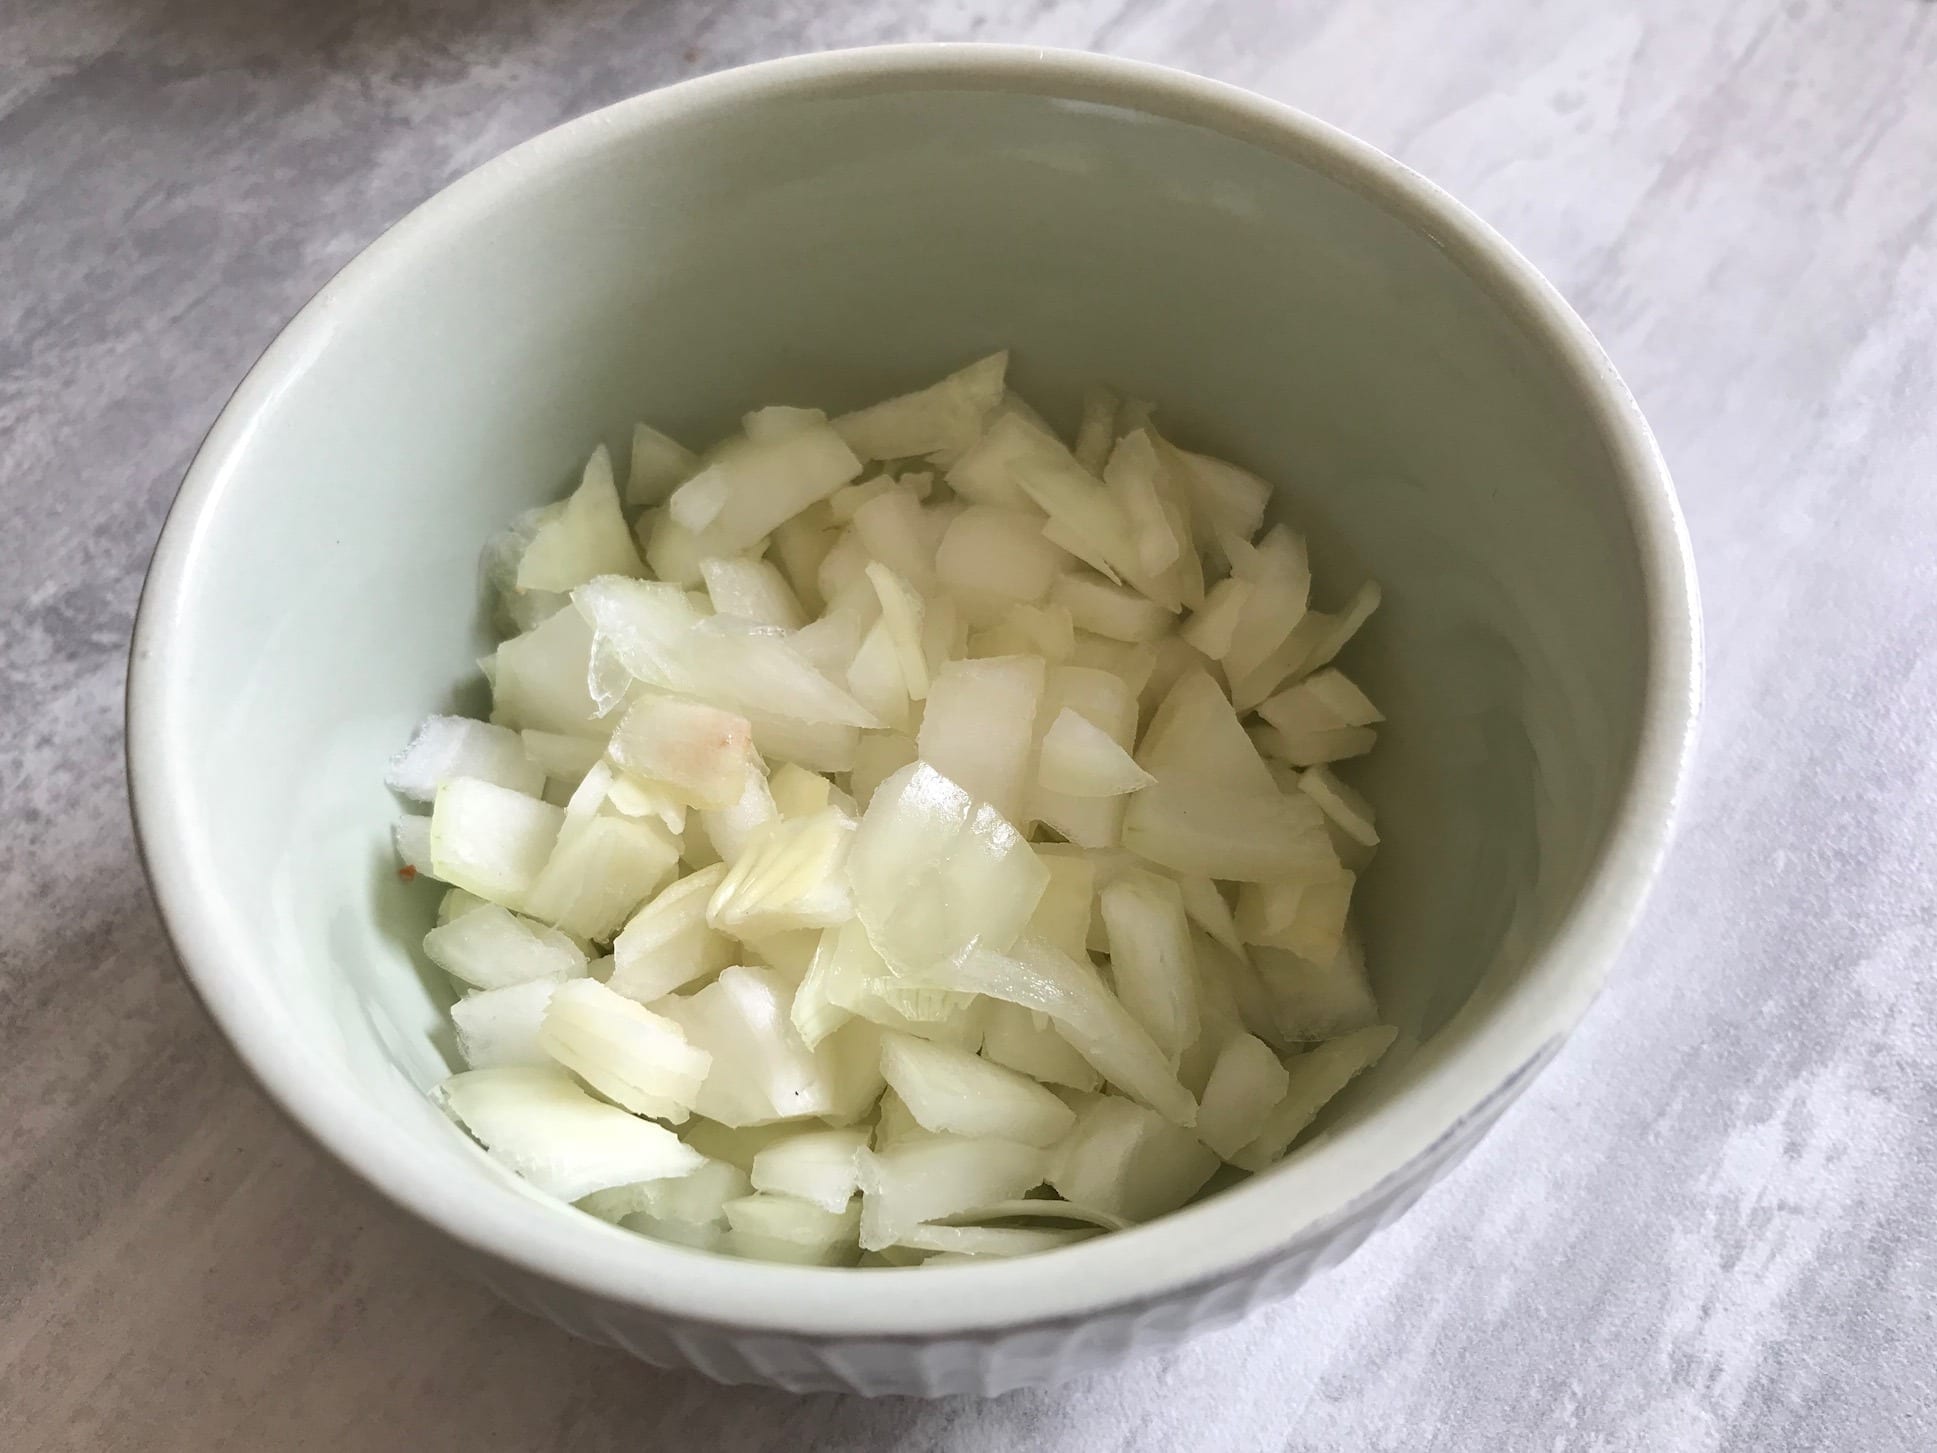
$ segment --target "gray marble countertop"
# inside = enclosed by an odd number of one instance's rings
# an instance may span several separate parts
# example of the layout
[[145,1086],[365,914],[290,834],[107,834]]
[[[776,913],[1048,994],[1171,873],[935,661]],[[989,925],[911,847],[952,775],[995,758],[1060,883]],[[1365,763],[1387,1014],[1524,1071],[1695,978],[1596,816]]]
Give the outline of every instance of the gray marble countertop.
[[[1923,1],[1427,0],[1403,8],[1334,0],[945,0],[915,20],[896,5],[626,0],[13,0],[0,8],[0,1169],[0,1447],[7,1449],[1012,1449],[1931,1449],[1937,1439],[1937,517],[1937,6]],[[602,103],[697,72],[792,50],[915,38],[1004,39],[1100,49],[1182,65],[1294,102],[1368,138],[1452,188],[1532,256],[1595,326],[1641,398],[1680,481],[1702,574],[1712,661],[1704,745],[1679,842],[1643,927],[1586,1028],[1483,1146],[1398,1226],[1293,1302],[1172,1356],[1053,1391],[930,1405],[722,1389],[573,1342],[428,1264],[252,1091],[178,981],[134,860],[119,764],[123,654],[144,561],[200,434],[272,333],[337,266],[431,190],[514,141]]]

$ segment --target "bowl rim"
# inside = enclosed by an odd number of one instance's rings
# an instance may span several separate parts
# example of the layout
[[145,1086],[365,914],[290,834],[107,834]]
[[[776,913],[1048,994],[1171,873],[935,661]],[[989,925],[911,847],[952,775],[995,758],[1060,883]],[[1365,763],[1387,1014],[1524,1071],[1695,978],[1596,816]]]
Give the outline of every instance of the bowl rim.
[[[1432,1172],[1441,1148],[1482,1130],[1577,1024],[1597,993],[1663,859],[1687,773],[1700,702],[1701,638],[1692,553],[1667,468],[1634,399],[1583,322],[1544,278],[1487,224],[1429,181],[1367,143],[1283,103],[1168,67],[1080,52],[1011,45],[922,43],[841,50],[745,65],[636,96],[556,126],[486,162],[416,207],[343,267],[277,336],[225,405],[188,469],[155,548],[136,616],[127,681],[127,768],[138,849],[183,975],[251,1075],[299,1130],[385,1199],[483,1257],[593,1298],[682,1320],[757,1333],[915,1340],[1086,1319],[1224,1281],[1311,1246]],[[176,766],[188,749],[179,726],[186,689],[174,649],[203,539],[266,405],[299,374],[362,288],[514,197],[524,183],[662,125],[773,97],[842,97],[940,90],[1018,92],[1120,108],[1211,130],[1323,173],[1427,236],[1506,311],[1580,399],[1610,458],[1637,551],[1648,627],[1640,742],[1615,815],[1584,887],[1517,983],[1420,1076],[1348,1133],[1315,1143],[1296,1162],[1145,1226],[1015,1262],[867,1272],[746,1262],[649,1241],[503,1187],[457,1199],[394,1138],[372,1106],[279,1056],[262,1014],[242,988],[258,965],[221,922],[219,880],[192,842],[193,799]],[[947,1296],[908,1297],[910,1274]]]

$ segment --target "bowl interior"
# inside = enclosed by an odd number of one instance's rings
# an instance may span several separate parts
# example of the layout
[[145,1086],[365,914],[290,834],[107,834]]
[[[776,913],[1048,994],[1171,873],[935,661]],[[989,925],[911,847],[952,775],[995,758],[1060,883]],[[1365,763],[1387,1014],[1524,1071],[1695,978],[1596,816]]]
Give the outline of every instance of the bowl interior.
[[425,712],[483,704],[476,659],[492,647],[477,583],[479,547],[515,512],[558,495],[599,440],[622,462],[635,418],[699,445],[728,430],[745,407],[777,401],[839,409],[918,384],[997,346],[1014,349],[1014,383],[1057,423],[1071,423],[1080,387],[1096,379],[1153,402],[1174,438],[1241,462],[1280,484],[1278,512],[1310,535],[1319,604],[1336,605],[1368,573],[1385,585],[1385,605],[1347,659],[1389,718],[1376,757],[1351,774],[1378,806],[1385,846],[1362,891],[1370,961],[1383,1003],[1412,1040],[1339,1106],[1337,1124],[1360,1122],[1415,1080],[1436,1052],[1511,998],[1595,859],[1636,756],[1649,631],[1642,568],[1604,431],[1516,303],[1314,145],[1308,158],[1188,121],[1102,103],[888,75],[828,86],[739,87],[581,122],[568,145],[501,161],[405,222],[331,288],[258,372],[203,460],[209,479],[156,640],[172,823],[227,949],[251,971],[223,988],[275,1031],[271,1050],[371,1107],[406,1153],[482,1197],[520,1196],[423,1099],[453,1064],[442,986],[414,955],[438,890],[397,880],[382,767]]

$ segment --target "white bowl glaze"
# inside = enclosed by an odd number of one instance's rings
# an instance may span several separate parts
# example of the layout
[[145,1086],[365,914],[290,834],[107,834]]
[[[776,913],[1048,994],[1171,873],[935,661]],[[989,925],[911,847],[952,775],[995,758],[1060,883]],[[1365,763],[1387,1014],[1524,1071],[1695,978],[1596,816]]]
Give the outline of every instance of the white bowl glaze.
[[[1374,150],[1302,114],[1209,81],[1101,57],[982,46],[918,46],[802,57],[713,76],[622,103],[538,137],[448,188],[375,243],[289,325],[224,410],[183,484],[144,592],[129,679],[129,767],[141,841],[157,897],[188,977],[243,1061],[299,1126],[391,1203],[441,1235],[503,1294],[578,1333],[725,1379],[870,1392],[987,1392],[1052,1380],[1234,1318],[1348,1253],[1472,1144],[1572,1029],[1599,987],[1662,855],[1695,717],[1700,660],[1691,566],[1669,479],[1632,400],[1578,318],[1509,246],[1438,190]],[[490,1164],[422,1095],[446,1070],[445,987],[412,956],[435,892],[398,883],[388,856],[383,761],[426,710],[479,703],[473,659],[490,646],[475,600],[478,546],[515,511],[561,490],[593,441],[622,449],[635,416],[703,442],[753,402],[851,406],[1006,344],[1024,392],[1064,411],[1093,378],[1157,401],[1174,432],[1283,482],[1281,510],[1311,534],[1322,602],[1372,572],[1388,594],[1354,661],[1391,720],[1365,782],[1388,843],[1363,892],[1377,986],[1408,1038],[1282,1167],[1152,1225],[1019,1262],[894,1272],[793,1268],[742,1262],[645,1241],[548,1202]]]

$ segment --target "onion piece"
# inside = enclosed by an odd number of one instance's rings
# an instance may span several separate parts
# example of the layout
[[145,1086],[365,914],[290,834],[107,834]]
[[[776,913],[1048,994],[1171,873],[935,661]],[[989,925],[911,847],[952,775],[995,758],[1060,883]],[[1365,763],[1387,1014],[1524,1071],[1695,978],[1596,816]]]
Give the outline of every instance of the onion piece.
[[1069,1201],[1110,1211],[1135,1223],[1175,1210],[1194,1196],[1217,1169],[1219,1157],[1189,1132],[1142,1105],[1110,1094],[1093,1098],[1078,1115],[1076,1125],[1054,1153],[1048,1175],[1049,1183]]
[[542,978],[470,994],[452,1005],[451,1014],[460,1052],[470,1069],[549,1065],[553,1062],[540,1045],[538,1037],[547,1004],[560,980]]
[[710,1053],[689,1044],[678,1024],[587,978],[559,986],[551,996],[538,1037],[543,1050],[605,1097],[636,1113],[677,1123],[686,1119],[711,1065]]
[[490,1156],[539,1189],[569,1202],[616,1185],[688,1174],[697,1169],[703,1159],[667,1129],[587,1096],[563,1070],[514,1067],[467,1071],[442,1082],[433,1097],[485,1147]]
[[701,830],[720,860],[731,866],[779,816],[765,777],[757,770],[747,772],[743,793],[739,800],[728,808],[700,813]]
[[1280,1038],[1287,1042],[1326,1040],[1376,1024],[1379,1010],[1357,945],[1348,934],[1330,960],[1318,964],[1285,950],[1264,946],[1254,948],[1250,956],[1270,998]]
[[447,781],[438,791],[431,817],[431,857],[435,877],[497,903],[518,904],[550,857],[564,819],[563,811],[528,795],[476,779],[458,778]]
[[1333,869],[1259,883],[1245,883],[1240,891],[1236,917],[1241,934],[1248,943],[1288,950],[1308,961],[1326,963],[1339,951],[1356,876],[1340,866]]
[[671,993],[732,963],[733,944],[710,927],[705,916],[708,901],[727,870],[721,863],[697,871],[669,885],[631,917],[613,943],[614,967],[607,986],[637,1002],[649,1005]]
[[603,813],[564,823],[544,867],[521,896],[521,905],[528,914],[588,940],[610,941],[636,909],[674,872],[678,861],[679,841],[657,819],[639,820]]
[[1242,1169],[1260,1171],[1277,1162],[1329,1101],[1342,1091],[1352,1079],[1378,1062],[1397,1037],[1396,1028],[1376,1024],[1318,1045],[1286,1062],[1289,1084],[1283,1099],[1272,1110],[1263,1131],[1230,1159]]
[[701,703],[647,692],[629,708],[613,734],[608,751],[613,761],[627,770],[666,786],[684,803],[704,809],[722,809],[734,805],[744,793],[752,758],[751,728],[745,717]]
[[1035,716],[1044,688],[1046,665],[1040,657],[1017,656],[948,663],[933,682],[917,739],[921,759],[976,799],[987,803],[1008,822],[1020,824],[1024,820]]
[[496,650],[492,721],[510,727],[580,735],[609,731],[598,724],[602,710],[588,688],[594,645],[594,631],[576,610],[561,610],[525,633],[502,642]]
[[885,628],[892,643],[904,682],[907,697],[918,702],[929,695],[930,675],[923,645],[925,609],[921,596],[896,571],[874,560],[866,568],[866,574],[878,597],[881,609],[879,625]]
[[1285,1098],[1290,1079],[1276,1052],[1254,1035],[1240,1033],[1227,1041],[1217,1057],[1202,1096],[1197,1137],[1228,1161],[1265,1131],[1275,1107]]
[[1085,1092],[1099,1087],[1102,1077],[1056,1030],[1051,1020],[1018,1004],[998,1002],[989,1005],[981,1052],[989,1061],[1015,1070],[1040,1083],[1061,1085]]
[[1029,920],[1046,886],[1047,873],[1019,833],[990,806],[978,806],[966,791],[924,762],[916,762],[885,781],[869,803],[850,851],[849,870],[857,912],[873,945],[894,971],[914,975],[979,946],[1007,948]]
[[951,458],[968,449],[978,438],[992,410],[1002,400],[1008,357],[1006,349],[977,361],[922,390],[902,395],[834,418],[833,427],[858,457],[867,460],[898,459],[939,454]]
[[1110,992],[1092,965],[1074,959],[1042,940],[1025,936],[1015,944],[1011,956],[980,948],[957,961],[931,966],[923,976],[938,986],[1018,1004],[1054,1019],[1061,1035],[1108,1080],[1180,1126],[1194,1123],[1196,1102],[1175,1077],[1164,1054],[1141,1025]]
[[1255,588],[1250,582],[1236,577],[1227,577],[1209,589],[1203,603],[1180,629],[1182,637],[1205,656],[1222,662],[1231,652],[1237,628],[1243,618]]
[[426,935],[423,944],[426,955],[441,969],[475,988],[490,990],[537,980],[561,981],[587,974],[587,955],[575,942],[557,930],[515,915],[498,905],[486,903],[437,926]]
[[1195,967],[1188,920],[1177,884],[1145,873],[1131,873],[1110,882],[1099,895],[1099,906],[1110,944],[1112,978],[1119,999],[1173,1062],[1197,1039],[1200,1027]]
[[977,1206],[1013,1199],[1043,1182],[1047,1161],[1043,1150],[1009,1141],[929,1135],[862,1153],[860,1244],[870,1251],[899,1242],[912,1228]]
[[463,717],[435,715],[419,724],[406,749],[390,761],[385,784],[409,800],[432,802],[443,783],[459,777],[483,781],[534,797],[543,792],[545,773],[527,754],[518,732]]
[[1146,642],[1155,640],[1170,630],[1174,620],[1169,609],[1134,591],[1097,576],[1069,573],[1058,578],[1051,591],[1051,600],[1069,611],[1075,627],[1123,642]]
[[786,631],[799,630],[807,620],[799,602],[781,571],[769,561],[741,557],[727,558],[714,557],[701,561],[700,571],[716,613],[732,615],[756,624]]
[[1380,840],[1376,829],[1374,811],[1364,798],[1323,766],[1314,766],[1300,776],[1299,788],[1317,801],[1326,815],[1352,839],[1367,848],[1376,847]]
[[637,510],[661,505],[669,493],[693,474],[701,466],[698,456],[665,434],[643,423],[634,423],[625,504]]
[[600,575],[638,576],[644,572],[621,511],[608,452],[601,444],[586,462],[579,485],[560,510],[536,529],[519,563],[515,584],[520,591],[569,591],[585,581]]
[[923,1130],[972,1137],[991,1137],[1037,1146],[1049,1146],[1068,1132],[1076,1117],[1055,1095],[1024,1076],[966,1052],[896,1033],[882,1035],[882,1074]]
[[826,1073],[787,1021],[794,987],[773,970],[731,965],[711,984],[689,996],[670,996],[657,1002],[654,1009],[681,1026],[690,1044],[712,1055],[712,1066],[692,1106],[698,1114],[734,1128],[825,1114],[833,1104]]
[[617,1223],[635,1215],[699,1226],[724,1222],[724,1202],[752,1193],[752,1186],[745,1169],[722,1160],[707,1158],[696,1169],[677,1177],[631,1183],[592,1193],[576,1202],[578,1209],[598,1218]]
[[1160,774],[1158,783],[1128,798],[1122,838],[1124,847],[1177,874],[1249,883],[1317,871],[1337,863],[1319,809],[1307,798],[1281,795],[1273,783],[1265,795],[1234,791],[1184,779],[1165,780]]
[[519,733],[525,755],[540,767],[547,779],[576,785],[604,755],[605,740],[601,737],[527,729]]
[[1080,798],[1114,797],[1137,791],[1155,781],[1103,728],[1066,706],[1059,712],[1041,741],[1037,781],[1047,791]]
[[834,1213],[792,1197],[759,1193],[727,1202],[722,1209],[731,1231],[722,1248],[736,1255],[763,1260],[827,1266],[850,1265],[858,1256],[857,1233],[860,1216],[859,1207]]
[[1135,547],[1128,569],[1143,576],[1155,576],[1173,566],[1182,551],[1183,543],[1165,511],[1161,480],[1163,466],[1146,430],[1139,428],[1118,438],[1103,471],[1103,480],[1122,508],[1131,526]]
[[777,820],[759,834],[733,864],[708,901],[707,919],[716,929],[741,937],[839,925],[853,916],[854,909],[845,871],[848,848],[856,827],[854,819],[837,807],[827,807],[807,817]]
[[739,555],[789,519],[861,473],[861,463],[829,424],[807,422],[773,437],[734,439],[713,452],[709,462],[673,495],[673,504],[689,491],[703,495],[717,488],[723,500],[718,511],[696,537],[702,555]]
[[1058,576],[1073,564],[1072,556],[1043,537],[1043,518],[1032,512],[975,503],[956,515],[943,534],[935,555],[935,570],[940,584],[968,604],[981,608],[983,619],[993,619],[997,610],[1007,604],[1043,601]]
[[937,1219],[937,1224],[966,1225],[993,1220],[1042,1220],[1075,1222],[1104,1230],[1124,1230],[1132,1224],[1128,1219],[1112,1212],[1058,1198],[1032,1197],[991,1203]]
[[751,1169],[751,1182],[758,1191],[794,1197],[834,1214],[844,1211],[858,1191],[859,1158],[868,1141],[868,1131],[859,1129],[829,1129],[803,1132],[774,1142],[755,1155]]

